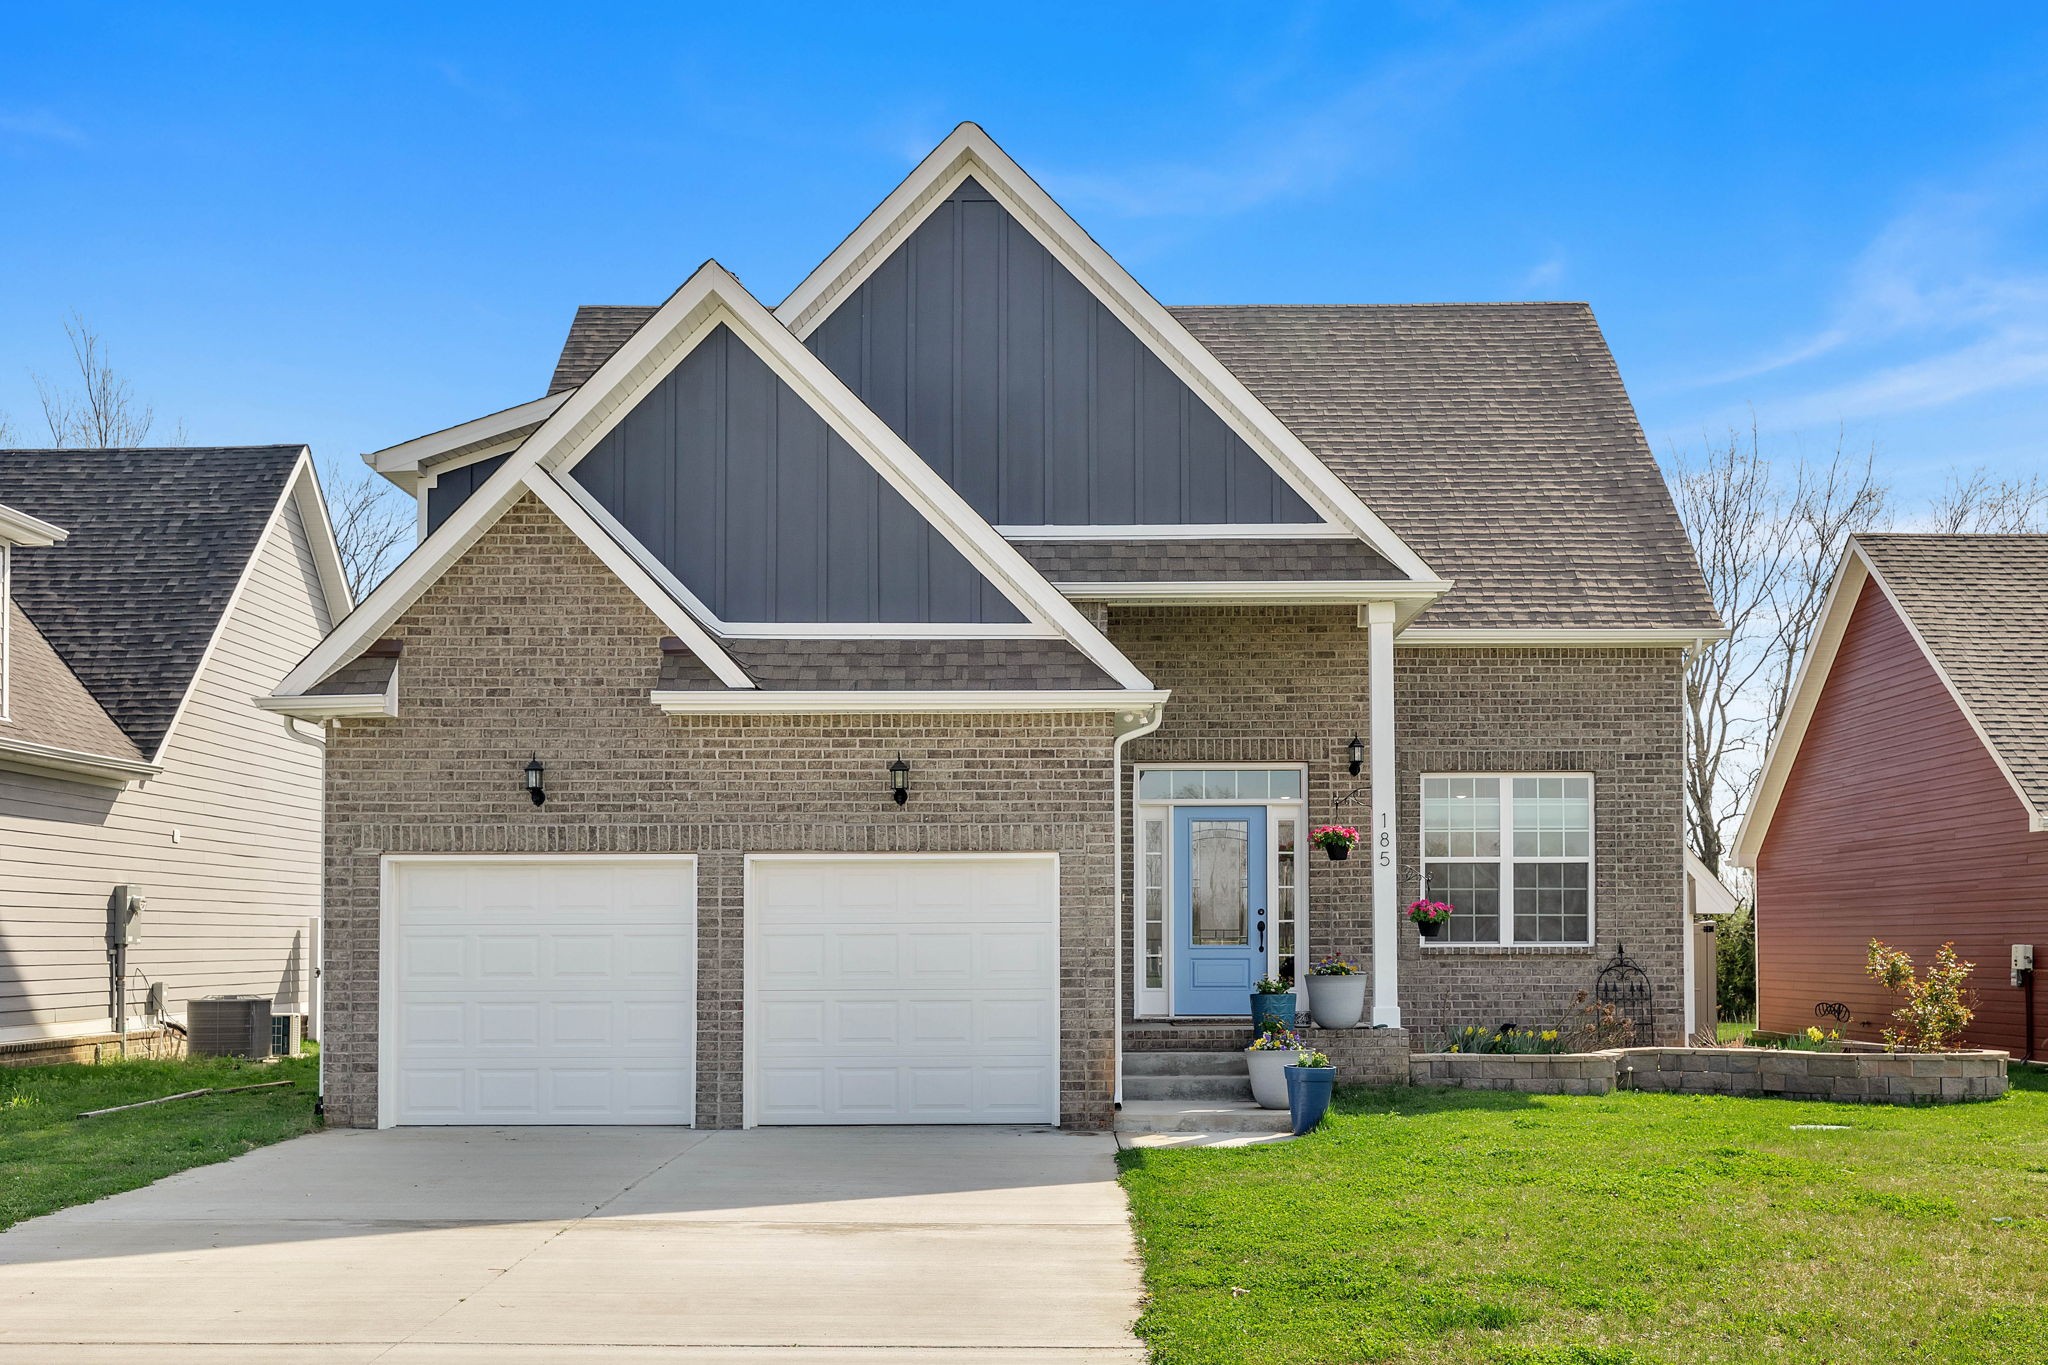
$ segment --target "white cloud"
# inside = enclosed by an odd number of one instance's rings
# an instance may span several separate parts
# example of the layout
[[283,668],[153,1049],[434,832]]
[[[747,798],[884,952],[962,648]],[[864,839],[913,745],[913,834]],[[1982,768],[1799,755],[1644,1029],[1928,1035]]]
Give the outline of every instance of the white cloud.
[[83,130],[47,109],[0,111],[0,137],[9,137],[84,146],[89,140]]
[[1554,253],[1524,273],[1514,285],[1511,292],[1524,298],[1545,296],[1554,293],[1565,277],[1567,266],[1562,253]]
[[1392,59],[1331,99],[1288,118],[1268,120],[1242,131],[1201,162],[1178,161],[1106,171],[1049,175],[1047,179],[1063,202],[1092,205],[1133,217],[1215,215],[1240,212],[1280,198],[1319,191],[1405,153],[1465,89],[1486,76],[1537,61],[1603,22],[1615,6],[1559,7],[1475,41],[1469,34],[1441,47]]

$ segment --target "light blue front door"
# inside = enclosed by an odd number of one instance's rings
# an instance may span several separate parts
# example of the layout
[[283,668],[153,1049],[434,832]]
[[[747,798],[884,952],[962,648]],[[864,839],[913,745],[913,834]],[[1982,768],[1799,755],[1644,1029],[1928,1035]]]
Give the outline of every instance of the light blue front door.
[[1266,971],[1267,810],[1262,807],[1178,807],[1174,813],[1175,864],[1180,870],[1174,893],[1175,958],[1173,1012],[1179,1015],[1249,1015],[1250,988]]

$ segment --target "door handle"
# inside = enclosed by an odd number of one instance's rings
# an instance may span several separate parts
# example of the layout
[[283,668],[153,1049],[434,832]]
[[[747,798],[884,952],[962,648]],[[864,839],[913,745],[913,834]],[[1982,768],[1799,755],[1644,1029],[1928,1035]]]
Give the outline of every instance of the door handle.
[[1264,909],[1256,911],[1257,916],[1258,950],[1262,954],[1266,952],[1267,946],[1267,934],[1266,915]]

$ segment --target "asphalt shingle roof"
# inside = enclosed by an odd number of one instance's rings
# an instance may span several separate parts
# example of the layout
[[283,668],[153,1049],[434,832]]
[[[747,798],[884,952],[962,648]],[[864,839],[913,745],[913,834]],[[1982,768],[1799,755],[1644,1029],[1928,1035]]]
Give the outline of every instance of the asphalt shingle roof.
[[2048,813],[2048,535],[1867,534],[1855,539],[2038,812]]
[[13,596],[50,646],[144,756],[155,754],[304,447],[0,450],[0,502],[68,530],[63,544],[14,550]]
[[[1579,303],[1177,307],[1168,310],[1440,575],[1458,585],[1414,624],[1455,627],[1665,627],[1712,630],[1720,623],[1608,347],[1589,307]],[[644,306],[586,306],[578,309],[555,371],[551,392],[579,385],[657,310]]]
[[1667,490],[1591,309],[1579,303],[1181,307],[1169,310],[1421,557],[1458,587],[1415,620],[1417,626],[1670,627],[1713,629],[1719,623]]
[[98,756],[138,761],[144,757],[60,658],[17,603],[10,603],[10,708],[7,722],[0,725],[0,741],[15,740]]
[[[766,690],[1111,690],[1119,685],[1070,642],[1058,639],[761,640],[725,638],[719,642],[757,685]],[[724,688],[693,655],[681,650],[665,651],[659,687],[675,690]]]

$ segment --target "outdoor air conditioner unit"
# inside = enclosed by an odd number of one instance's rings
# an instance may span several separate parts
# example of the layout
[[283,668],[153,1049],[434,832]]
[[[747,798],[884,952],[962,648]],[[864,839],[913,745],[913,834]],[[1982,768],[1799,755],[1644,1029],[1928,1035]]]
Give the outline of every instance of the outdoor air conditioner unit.
[[283,1057],[294,1057],[299,1054],[304,1038],[304,1015],[294,1014],[276,1014],[271,1017],[271,1055]]
[[232,1056],[258,1060],[272,1055],[273,1041],[270,998],[251,996],[210,996],[187,1001],[188,1051],[194,1055]]

